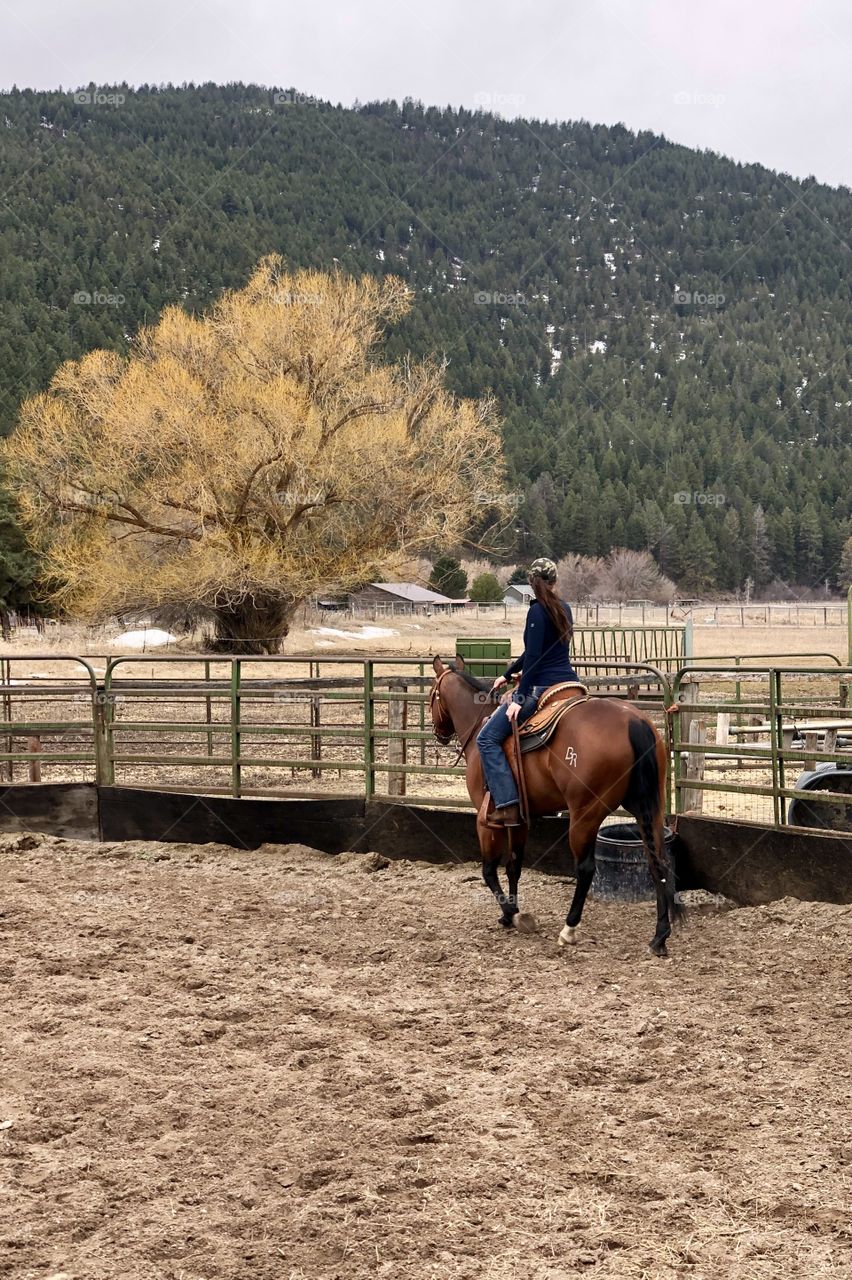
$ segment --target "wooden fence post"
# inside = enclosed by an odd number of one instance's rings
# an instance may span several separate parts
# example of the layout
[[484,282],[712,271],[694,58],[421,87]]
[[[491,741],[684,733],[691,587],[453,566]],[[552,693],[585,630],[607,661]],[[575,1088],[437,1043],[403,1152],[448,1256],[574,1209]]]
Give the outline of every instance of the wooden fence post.
[[[689,752],[687,756],[686,769],[686,780],[694,782],[703,781],[705,765],[705,753]],[[683,812],[703,812],[703,790],[699,788],[685,788],[683,794]],[[692,745],[704,744],[706,739],[704,722],[696,719],[690,721],[688,741]]]
[[[3,659],[2,663],[3,683],[3,718],[9,724],[12,720],[11,669],[11,663],[9,659]],[[7,778],[10,783],[14,781],[14,762],[10,759],[5,762],[5,770]],[[13,750],[13,739],[10,732],[5,738],[5,748],[7,753],[11,755]]]
[[819,736],[817,732],[813,731],[805,732],[804,739],[804,755],[803,766],[805,770],[812,770],[816,768],[816,760],[808,753],[816,753],[818,750],[818,742]]
[[98,786],[112,785],[114,781],[113,767],[110,760],[111,756],[107,726],[105,699],[105,686],[99,683],[93,696],[93,741],[95,764],[95,781]]
[[[319,728],[321,723],[321,701],[319,696],[310,696],[310,723],[312,728]],[[318,760],[322,759],[322,738],[320,733],[311,734],[311,760]],[[322,769],[316,767],[311,771],[314,778],[322,778]]]
[[42,780],[41,767],[41,763],[38,757],[41,752],[41,739],[40,735],[35,735],[28,738],[28,750],[34,758],[28,763],[29,777],[30,783],[40,783]]
[[698,680],[684,679],[680,685],[678,698],[682,709],[680,713],[681,740],[686,742],[690,740],[689,735],[691,725],[695,718],[697,713],[694,708],[699,701],[700,687]]
[[[388,740],[388,763],[406,764],[406,743],[405,734],[407,727],[407,699],[403,698],[398,699],[390,698],[388,705],[388,727],[392,735]],[[406,795],[406,774],[404,768],[398,771],[388,771],[388,794],[394,796]],[[407,692],[407,685],[402,682],[390,682],[389,688],[391,692],[396,691]]]

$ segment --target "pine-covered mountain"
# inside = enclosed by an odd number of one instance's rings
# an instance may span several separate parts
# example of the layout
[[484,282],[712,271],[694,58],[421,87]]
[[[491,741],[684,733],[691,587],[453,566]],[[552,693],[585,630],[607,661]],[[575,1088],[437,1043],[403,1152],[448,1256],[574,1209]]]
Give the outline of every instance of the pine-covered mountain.
[[852,399],[849,346],[852,195],[617,127],[504,120],[488,113],[383,102],[344,110],[297,93],[236,85],[171,88],[92,87],[83,92],[12,91],[0,100],[1,255],[0,406],[3,431],[11,428],[20,398],[45,386],[58,363],[98,345],[121,350],[135,330],[172,301],[202,309],[223,287],[241,284],[262,254],[279,251],[294,265],[402,275],[416,290],[415,307],[389,341],[389,355],[446,353],[451,387],[465,395],[496,394],[505,419],[505,447],[519,501],[516,537],[520,554],[605,553],[614,545],[651,549],[667,574],[696,591],[779,577],[809,586],[834,581],[843,541],[852,531]]

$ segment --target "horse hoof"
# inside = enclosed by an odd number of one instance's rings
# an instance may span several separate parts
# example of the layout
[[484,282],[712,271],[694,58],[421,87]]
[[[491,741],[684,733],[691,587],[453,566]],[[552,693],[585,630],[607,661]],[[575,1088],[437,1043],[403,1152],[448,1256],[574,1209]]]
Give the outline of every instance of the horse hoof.
[[538,927],[535,917],[530,913],[519,913],[514,920],[515,927],[520,933],[527,934],[535,933]]
[[576,932],[577,926],[573,927],[565,925],[559,935],[558,940],[559,946],[571,946],[576,945],[577,941],[576,936]]
[[653,942],[649,944],[652,954],[661,959],[670,959],[665,942],[657,944]]
[[516,923],[516,915],[506,916],[505,915],[500,917],[500,924],[507,929],[511,929],[515,927]]

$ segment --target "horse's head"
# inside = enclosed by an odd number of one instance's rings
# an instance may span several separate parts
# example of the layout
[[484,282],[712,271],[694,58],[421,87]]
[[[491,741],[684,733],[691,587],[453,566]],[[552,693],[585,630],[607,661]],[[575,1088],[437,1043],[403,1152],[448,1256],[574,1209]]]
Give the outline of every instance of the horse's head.
[[[456,731],[448,703],[447,691],[445,690],[443,696],[441,690],[447,676],[453,673],[454,668],[445,664],[437,654],[433,660],[433,667],[436,677],[431,688],[429,698],[430,708],[435,736],[440,744],[444,746],[448,745]],[[463,659],[459,658],[456,661],[461,663],[463,669]]]
[[[445,664],[438,655],[432,660],[436,678],[430,691],[430,707],[435,736],[442,745],[447,745],[455,733],[459,732],[459,720],[461,724],[461,735],[468,731],[471,714],[480,720],[489,713],[494,701],[487,681],[479,681],[466,673],[464,659],[458,654],[453,665]],[[476,704],[472,712],[470,704]]]

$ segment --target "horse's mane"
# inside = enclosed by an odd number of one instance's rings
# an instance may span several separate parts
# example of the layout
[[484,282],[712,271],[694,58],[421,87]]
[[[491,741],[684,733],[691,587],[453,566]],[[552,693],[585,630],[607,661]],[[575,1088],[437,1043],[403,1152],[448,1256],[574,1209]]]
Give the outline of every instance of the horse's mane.
[[490,692],[492,687],[493,681],[485,678],[476,678],[465,670],[459,670],[453,663],[449,663],[451,670],[466,682],[467,685],[477,692]]

